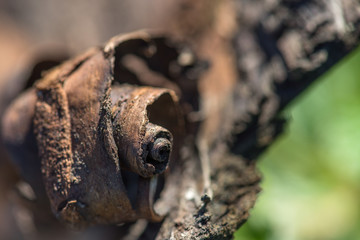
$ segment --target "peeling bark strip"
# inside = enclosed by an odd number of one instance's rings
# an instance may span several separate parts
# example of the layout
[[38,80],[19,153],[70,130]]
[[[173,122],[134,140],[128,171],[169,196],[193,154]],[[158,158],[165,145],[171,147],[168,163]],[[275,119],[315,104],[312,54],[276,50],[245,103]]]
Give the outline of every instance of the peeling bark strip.
[[125,95],[115,92],[116,96],[111,97],[120,99],[113,108],[115,141],[119,148],[120,158],[125,160],[125,167],[145,178],[151,177],[155,174],[163,173],[168,166],[169,158],[172,148],[173,136],[168,130],[164,128],[149,122],[147,111],[148,107],[154,104],[160,98],[165,98],[170,108],[162,105],[164,113],[168,109],[167,126],[173,129],[180,126],[178,116],[172,109],[176,109],[175,103],[177,99],[173,92],[163,89],[159,89],[143,87],[135,87],[132,89],[128,87]]
[[[12,135],[18,128],[20,124],[30,126],[21,134],[26,135],[33,129],[36,138],[38,155],[41,160],[41,170],[46,191],[52,210],[60,220],[76,228],[94,224],[114,224],[132,221],[143,218],[153,221],[159,221],[163,218],[152,209],[157,188],[154,180],[167,169],[172,151],[178,155],[179,133],[183,125],[175,92],[169,89],[135,86],[119,84],[127,80],[120,75],[114,76],[117,72],[119,59],[130,53],[135,54],[146,60],[157,55],[157,41],[144,31],[116,37],[109,41],[104,48],[92,49],[84,54],[61,65],[45,73],[44,77],[35,83],[37,99],[29,107],[35,109],[26,116],[27,122],[21,122],[17,107],[10,107],[4,117],[5,140],[10,150],[22,145],[12,139]],[[23,105],[29,97],[21,97],[16,100],[16,105]],[[131,174],[132,183],[125,176]],[[24,169],[24,174],[32,175]],[[34,90],[28,94],[35,94]],[[130,194],[135,190],[137,194]],[[15,158],[16,153],[12,152]]]

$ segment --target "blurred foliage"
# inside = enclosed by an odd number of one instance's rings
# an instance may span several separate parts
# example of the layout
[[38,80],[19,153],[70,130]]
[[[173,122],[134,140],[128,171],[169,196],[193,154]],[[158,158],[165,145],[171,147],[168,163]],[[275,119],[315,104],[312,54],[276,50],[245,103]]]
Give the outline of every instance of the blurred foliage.
[[289,120],[286,132],[262,157],[258,164],[259,168],[263,175],[262,191],[247,223],[241,227],[235,235],[235,240],[331,240],[360,239],[360,109],[360,49],[357,50],[317,81],[311,88],[285,111],[285,115]]

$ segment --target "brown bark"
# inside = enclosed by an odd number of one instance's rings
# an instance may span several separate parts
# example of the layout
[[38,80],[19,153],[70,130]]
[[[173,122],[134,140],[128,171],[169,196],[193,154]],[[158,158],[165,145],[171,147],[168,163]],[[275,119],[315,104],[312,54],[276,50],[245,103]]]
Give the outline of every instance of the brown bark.
[[[161,8],[166,10],[150,21],[150,25],[163,27],[169,38],[187,42],[200,60],[194,58],[190,51],[182,50],[178,59],[181,64],[181,57],[192,63],[191,69],[176,76],[159,62],[169,63],[174,55],[168,54],[159,54],[142,62],[132,58],[121,58],[120,68],[115,69],[115,73],[126,77],[127,82],[143,85],[159,86],[173,89],[180,97],[180,104],[185,116],[186,125],[185,140],[178,161],[166,178],[164,187],[155,208],[166,215],[162,223],[147,223],[143,221],[105,230],[99,230],[129,239],[230,239],[232,235],[246,220],[260,190],[259,183],[261,178],[256,169],[256,159],[276,138],[281,132],[285,121],[281,117],[282,109],[339,60],[356,47],[360,36],[360,3],[352,0],[308,0],[304,1],[266,0],[202,1],[180,0]],[[157,50],[169,53],[170,49],[159,45]],[[40,173],[40,163],[30,166]],[[202,59],[209,63],[208,69],[204,72],[205,63]],[[134,22],[133,27],[145,26]],[[37,178],[29,175],[29,182]],[[167,41],[159,40],[158,45]],[[44,189],[38,192],[44,195]],[[27,129],[20,129],[18,134]],[[162,1],[155,2],[160,6]],[[41,204],[47,204],[45,199]],[[181,67],[187,68],[186,64]]]

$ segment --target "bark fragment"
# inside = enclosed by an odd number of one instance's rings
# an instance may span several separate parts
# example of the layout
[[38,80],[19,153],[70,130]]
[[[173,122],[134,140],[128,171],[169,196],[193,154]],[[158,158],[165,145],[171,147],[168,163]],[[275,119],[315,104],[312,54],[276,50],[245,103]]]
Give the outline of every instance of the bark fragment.
[[[95,48],[47,72],[42,79],[35,83],[35,89],[30,90],[10,107],[4,117],[4,138],[10,150],[20,146],[24,148],[23,141],[15,138],[30,135],[36,137],[36,149],[32,149],[34,159],[38,155],[41,160],[42,177],[52,210],[59,219],[76,228],[94,224],[122,223],[142,218],[158,222],[162,218],[153,209],[154,195],[157,189],[153,179],[166,170],[168,166],[172,149],[178,148],[180,143],[179,134],[183,125],[176,95],[172,90],[121,85],[111,86],[115,77],[118,82],[127,81],[119,76],[113,76],[116,62],[115,58],[131,53],[146,58],[156,54],[156,44],[153,43],[150,35],[143,31],[114,38],[103,48]],[[131,182],[124,183],[124,176],[134,172],[136,176]],[[127,196],[131,188],[137,189],[135,196]],[[35,175],[31,171],[24,169],[23,175]],[[30,104],[29,110],[17,112],[26,105]],[[26,127],[23,131],[18,131],[20,126]],[[173,133],[176,140],[173,148]],[[16,151],[11,151],[15,158]]]

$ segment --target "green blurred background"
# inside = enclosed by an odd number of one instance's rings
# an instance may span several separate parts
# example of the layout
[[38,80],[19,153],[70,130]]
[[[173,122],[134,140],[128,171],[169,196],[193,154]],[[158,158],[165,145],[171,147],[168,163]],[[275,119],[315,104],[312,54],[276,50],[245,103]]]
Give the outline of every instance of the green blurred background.
[[258,167],[263,174],[262,191],[248,221],[236,233],[235,240],[333,240],[360,239],[360,121],[360,48],[350,55],[314,84],[287,109],[284,114],[289,120],[285,133],[261,158],[258,163]]

